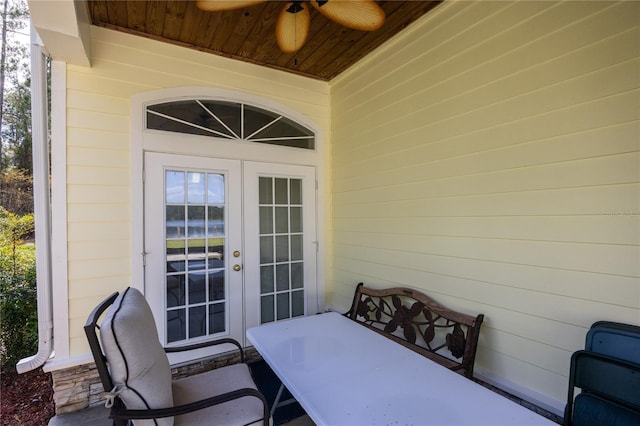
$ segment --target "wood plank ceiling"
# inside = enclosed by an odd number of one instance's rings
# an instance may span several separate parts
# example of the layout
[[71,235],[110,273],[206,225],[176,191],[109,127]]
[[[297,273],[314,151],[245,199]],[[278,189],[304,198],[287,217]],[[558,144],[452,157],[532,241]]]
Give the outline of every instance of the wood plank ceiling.
[[386,20],[382,28],[372,32],[357,31],[346,28],[326,18],[311,7],[311,23],[309,37],[305,45],[296,54],[280,52],[275,37],[276,20],[284,2],[273,0],[242,9],[220,12],[205,12],[196,7],[195,1],[174,1],[152,0],[143,1],[103,0],[88,0],[89,11],[94,25],[142,36],[256,64],[286,71],[325,81],[332,79],[439,4],[440,0],[408,1],[377,1],[386,12]]

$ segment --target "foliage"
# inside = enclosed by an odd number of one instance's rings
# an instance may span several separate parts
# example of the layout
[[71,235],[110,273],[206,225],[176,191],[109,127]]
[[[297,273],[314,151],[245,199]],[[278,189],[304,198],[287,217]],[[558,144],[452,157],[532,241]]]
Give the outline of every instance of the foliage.
[[2,24],[2,43],[0,54],[0,170],[4,170],[10,167],[27,170],[31,174],[32,167],[31,156],[31,124],[29,55],[27,48],[29,15],[25,0],[3,0],[0,9]]
[[33,174],[32,155],[31,108],[30,79],[28,79],[11,88],[5,92],[3,119],[1,134],[2,138],[5,165],[10,166],[19,170],[25,170],[28,174]]
[[23,238],[33,232],[34,226],[33,214],[19,216],[0,207],[0,366],[3,370],[12,368],[19,360],[36,352],[38,336],[37,313],[35,249],[33,244],[24,244]]
[[13,213],[20,215],[27,214],[33,212],[33,188],[32,177],[23,170],[10,169],[5,172],[0,172],[0,206]]

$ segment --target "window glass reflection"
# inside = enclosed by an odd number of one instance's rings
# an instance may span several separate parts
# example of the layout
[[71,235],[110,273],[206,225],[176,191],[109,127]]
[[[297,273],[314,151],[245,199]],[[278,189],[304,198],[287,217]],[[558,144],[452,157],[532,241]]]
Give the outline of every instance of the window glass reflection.
[[273,194],[272,196],[273,189],[272,184],[274,179],[270,177],[259,177],[259,204],[273,204]]
[[185,304],[185,278],[183,274],[178,275],[171,275],[166,278],[167,291],[166,295],[167,299],[167,307],[172,307],[181,306]]
[[276,266],[276,287],[277,291],[284,291],[289,290],[289,264],[280,264]]
[[288,179],[284,178],[274,178],[275,194],[275,204],[288,204]]
[[181,206],[166,206],[166,238],[177,238],[185,236],[185,213],[184,206],[180,205]]
[[216,303],[209,306],[209,325],[210,333],[220,333],[226,331],[226,303]]
[[261,294],[270,293],[274,292],[274,274],[273,276],[274,268],[272,265],[268,265],[264,266],[260,266],[260,270],[261,279],[260,284]]
[[289,293],[287,292],[285,293],[277,294],[276,298],[277,306],[276,310],[277,314],[277,320],[285,319],[290,317],[289,297]]
[[187,225],[188,229],[187,233],[188,237],[205,237],[205,206],[188,206],[188,221]]
[[261,322],[262,324],[275,321],[274,300],[274,295],[261,296]]
[[186,314],[185,309],[179,309],[177,310],[171,310],[167,312],[167,339],[169,343],[186,339]]
[[208,174],[208,181],[207,202],[210,204],[223,204],[225,201],[225,195],[224,176],[220,174]]
[[225,272],[226,271],[222,270],[217,271],[209,272],[208,276],[209,290],[209,301],[217,301],[225,299]]
[[165,191],[166,203],[184,203],[185,197],[185,190],[184,186],[185,180],[185,173],[181,171],[175,171],[167,170],[165,173]]
[[208,209],[207,232],[207,236],[210,237],[224,236],[225,232],[224,215],[224,207],[213,206],[209,206]]
[[206,276],[204,271],[199,272],[193,272],[189,273],[189,304],[201,303],[206,301]]
[[193,204],[205,204],[205,174],[198,172],[188,172],[188,187],[187,191],[188,195],[188,203]]
[[207,331],[206,314],[206,310],[205,306],[198,306],[196,307],[191,307],[189,310],[189,338],[193,338],[202,336],[206,335]]

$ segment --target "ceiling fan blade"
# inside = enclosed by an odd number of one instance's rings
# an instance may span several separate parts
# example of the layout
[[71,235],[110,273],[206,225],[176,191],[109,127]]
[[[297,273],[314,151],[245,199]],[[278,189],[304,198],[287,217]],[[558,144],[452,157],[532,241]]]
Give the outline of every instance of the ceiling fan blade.
[[242,8],[251,6],[268,1],[266,0],[197,0],[196,4],[199,9],[206,11],[212,12],[230,10]]
[[293,53],[300,49],[306,41],[309,32],[310,20],[310,13],[307,5],[303,3],[290,1],[285,4],[278,17],[276,24],[276,38],[278,45],[283,52],[288,53]]
[[378,29],[384,24],[385,18],[385,11],[373,0],[311,0],[310,3],[324,16],[346,27],[357,30],[366,31],[372,31]]

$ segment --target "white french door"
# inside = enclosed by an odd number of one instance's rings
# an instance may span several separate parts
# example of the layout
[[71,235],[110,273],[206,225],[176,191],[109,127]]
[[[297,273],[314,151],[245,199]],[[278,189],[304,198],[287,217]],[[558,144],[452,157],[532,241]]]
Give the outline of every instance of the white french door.
[[247,328],[257,325],[318,312],[317,273],[317,259],[315,172],[314,167],[263,163],[244,161],[243,166],[244,200],[244,248],[246,261],[244,271],[245,289],[245,319]]
[[147,152],[145,158],[144,218],[145,294],[152,308],[161,340],[165,346],[179,345],[228,336],[245,343],[245,329],[259,324],[317,312],[316,210],[315,167],[309,167]]

